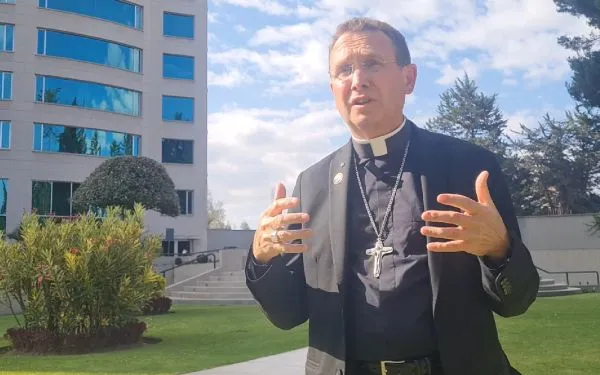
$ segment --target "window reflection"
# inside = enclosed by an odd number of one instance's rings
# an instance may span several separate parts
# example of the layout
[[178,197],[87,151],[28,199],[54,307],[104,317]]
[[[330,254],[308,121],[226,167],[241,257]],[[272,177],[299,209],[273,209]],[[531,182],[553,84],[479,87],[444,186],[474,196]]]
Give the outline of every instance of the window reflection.
[[163,120],[168,121],[173,121],[194,122],[194,98],[169,96],[163,95],[162,104],[162,116]]
[[0,100],[11,100],[12,98],[12,72],[1,71],[0,74],[0,83],[1,87]]
[[10,147],[11,126],[11,122],[9,121],[0,121],[0,149],[9,149]]
[[72,203],[72,198],[75,191],[80,185],[80,183],[70,182],[48,181],[33,181],[32,186],[32,208],[38,215],[43,216],[51,215],[56,216],[73,216],[78,213],[73,210]]
[[180,214],[183,215],[191,215],[193,212],[192,208],[193,206],[193,191],[189,190],[177,190],[177,193],[179,197],[180,207]]
[[128,2],[117,0],[39,0],[39,7],[70,12],[93,17],[118,23],[132,28],[141,29],[143,25],[142,18],[142,7]]
[[194,15],[186,15],[164,12],[163,15],[163,35],[167,36],[189,38],[194,38]]
[[168,163],[193,164],[193,140],[163,139],[162,142],[162,163]]
[[7,205],[8,179],[0,179],[0,231],[6,231],[6,219]]
[[163,77],[167,78],[184,79],[190,80],[194,79],[194,57],[181,55],[163,54]]
[[141,72],[141,57],[142,53],[140,49],[104,40],[78,35],[50,30],[38,29],[38,54],[43,55],[66,58],[82,61],[105,65],[110,67],[119,68],[136,72]]
[[8,24],[0,24],[0,51],[9,52],[14,51],[14,25]]
[[70,79],[45,76],[36,76],[36,101],[47,103],[76,106],[136,116],[140,115],[139,111],[140,107],[141,93],[133,90],[91,82],[74,80]]
[[127,155],[139,156],[139,146],[140,136],[123,133],[94,129],[73,127],[58,125],[36,123],[34,126],[34,143],[33,148],[35,151],[48,152],[59,152],[106,157],[111,157]]

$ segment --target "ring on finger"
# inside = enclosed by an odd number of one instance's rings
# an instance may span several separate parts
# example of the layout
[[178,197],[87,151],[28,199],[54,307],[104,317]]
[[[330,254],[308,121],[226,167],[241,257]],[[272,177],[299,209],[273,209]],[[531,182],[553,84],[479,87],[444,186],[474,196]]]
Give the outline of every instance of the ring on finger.
[[271,232],[270,238],[273,243],[277,244],[281,243],[281,239],[279,235],[279,230],[276,229]]

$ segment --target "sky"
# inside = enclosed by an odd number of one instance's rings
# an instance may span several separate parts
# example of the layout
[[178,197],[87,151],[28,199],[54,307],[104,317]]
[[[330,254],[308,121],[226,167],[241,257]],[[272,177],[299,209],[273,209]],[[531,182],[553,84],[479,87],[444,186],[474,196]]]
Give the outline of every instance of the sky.
[[370,16],[390,23],[405,35],[418,75],[415,91],[407,100],[405,115],[419,126],[435,116],[440,94],[452,86],[456,78],[468,73],[486,95],[497,94],[497,102],[508,122],[508,131],[519,129],[520,123],[534,128],[545,113],[560,119],[575,105],[565,86],[572,76],[567,58],[573,54],[556,43],[560,35],[582,35],[589,31],[585,21],[557,11],[553,0],[219,0],[208,0],[208,187],[214,200],[223,202],[227,218],[236,229],[245,220],[253,229],[259,224],[259,217],[272,201],[275,184],[283,181],[290,196],[298,174],[349,141],[348,129],[337,113],[329,87],[327,69],[328,44],[337,25],[353,16]]

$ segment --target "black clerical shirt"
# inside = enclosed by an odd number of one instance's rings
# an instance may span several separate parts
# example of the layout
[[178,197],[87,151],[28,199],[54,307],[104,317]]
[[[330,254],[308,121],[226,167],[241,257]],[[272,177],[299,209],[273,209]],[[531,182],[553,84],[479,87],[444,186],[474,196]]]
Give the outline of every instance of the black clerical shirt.
[[[415,171],[416,161],[409,149],[401,185],[396,194],[384,234],[384,245],[393,247],[393,252],[383,257],[380,278],[375,278],[373,274],[373,260],[364,252],[374,246],[377,237],[368,216],[357,181],[353,164],[348,194],[348,239],[346,281],[347,357],[356,360],[397,360],[428,355],[437,350],[432,317],[432,299],[427,260],[426,239],[420,234],[422,206],[422,196],[420,192],[419,178]],[[358,173],[372,214],[379,231],[404,154],[410,128],[406,126],[385,140],[386,155],[375,156],[371,144],[353,141],[353,147],[358,158]]]

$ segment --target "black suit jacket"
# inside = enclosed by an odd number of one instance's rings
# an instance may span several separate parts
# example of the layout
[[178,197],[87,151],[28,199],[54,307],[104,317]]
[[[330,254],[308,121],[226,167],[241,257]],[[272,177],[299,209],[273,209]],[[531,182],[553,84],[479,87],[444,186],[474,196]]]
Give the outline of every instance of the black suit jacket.
[[[436,198],[439,193],[457,193],[476,199],[475,182],[477,176],[483,169],[490,172],[488,183],[492,197],[510,233],[511,241],[509,261],[500,269],[492,270],[483,259],[466,253],[428,253],[432,291],[432,303],[438,346],[445,375],[509,375],[512,369],[499,341],[493,313],[506,317],[523,314],[535,300],[539,285],[539,276],[528,250],[521,240],[520,232],[508,189],[495,155],[484,149],[469,143],[422,129],[407,120],[407,126],[411,126],[413,135],[410,154],[418,160],[419,172],[425,182],[424,199],[431,209],[450,209],[438,203]],[[298,177],[293,195],[300,198],[300,206],[296,211],[309,213],[312,217],[306,226],[313,229],[314,235],[307,243],[308,251],[302,255],[286,254],[273,259],[267,272],[256,279],[247,271],[247,285],[270,321],[280,329],[290,329],[309,320],[309,344],[306,368],[306,375],[340,375],[345,373],[344,270],[346,246],[347,203],[348,182],[351,171],[351,141],[302,173]],[[341,183],[333,184],[334,175],[342,173],[344,177]]]

